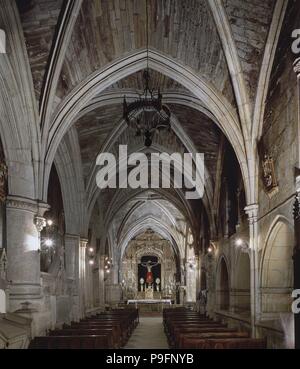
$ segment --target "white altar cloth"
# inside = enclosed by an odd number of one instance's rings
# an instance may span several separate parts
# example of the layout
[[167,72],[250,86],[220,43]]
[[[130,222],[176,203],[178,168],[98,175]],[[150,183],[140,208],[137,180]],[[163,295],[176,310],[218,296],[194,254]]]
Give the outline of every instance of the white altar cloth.
[[129,300],[128,299],[127,304],[167,304],[171,305],[172,303],[171,299],[141,299],[137,300]]

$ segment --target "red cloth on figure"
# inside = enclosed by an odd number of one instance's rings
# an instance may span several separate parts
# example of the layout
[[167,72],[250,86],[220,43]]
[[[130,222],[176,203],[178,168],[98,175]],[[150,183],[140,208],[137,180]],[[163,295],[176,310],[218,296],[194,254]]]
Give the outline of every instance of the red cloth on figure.
[[153,273],[151,272],[147,272],[146,277],[146,283],[148,284],[152,284],[153,282]]

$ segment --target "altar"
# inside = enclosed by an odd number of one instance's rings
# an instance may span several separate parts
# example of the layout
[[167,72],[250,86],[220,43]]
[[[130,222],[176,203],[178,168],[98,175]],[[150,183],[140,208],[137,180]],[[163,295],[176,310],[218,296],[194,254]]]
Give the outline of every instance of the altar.
[[135,305],[144,304],[165,304],[170,305],[172,304],[172,300],[170,299],[144,299],[140,300],[136,299],[138,300],[128,300],[127,302],[128,306],[130,304],[137,304]]
[[133,300],[128,300],[126,304],[131,305],[133,304],[143,312],[162,312],[165,306],[166,307],[171,305],[173,300],[169,299],[131,299]]

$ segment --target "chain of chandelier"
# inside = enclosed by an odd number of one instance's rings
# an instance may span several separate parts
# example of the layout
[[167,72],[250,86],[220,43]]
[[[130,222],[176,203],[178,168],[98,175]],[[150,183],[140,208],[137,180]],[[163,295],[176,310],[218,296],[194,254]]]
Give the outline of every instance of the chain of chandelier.
[[159,134],[160,131],[165,130],[170,131],[171,127],[170,121],[171,113],[168,107],[162,103],[163,97],[159,88],[156,92],[151,86],[151,81],[149,69],[149,23],[148,4],[148,0],[146,0],[146,25],[147,47],[147,66],[143,73],[143,77],[144,89],[142,94],[138,93],[139,97],[135,101],[128,103],[125,95],[123,102],[123,118],[129,127],[134,128],[136,136],[144,136],[144,143],[146,147],[151,147],[153,139],[155,133]]

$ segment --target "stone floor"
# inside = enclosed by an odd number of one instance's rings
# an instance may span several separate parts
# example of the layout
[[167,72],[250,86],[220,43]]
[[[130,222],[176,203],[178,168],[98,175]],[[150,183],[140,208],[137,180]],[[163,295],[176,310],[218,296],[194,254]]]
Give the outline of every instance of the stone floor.
[[124,348],[127,349],[169,349],[167,339],[164,332],[162,321],[162,317],[147,317],[141,316],[139,324],[133,333],[130,339],[127,344]]

